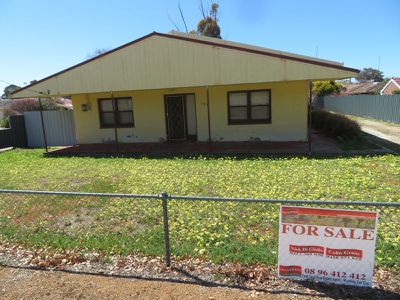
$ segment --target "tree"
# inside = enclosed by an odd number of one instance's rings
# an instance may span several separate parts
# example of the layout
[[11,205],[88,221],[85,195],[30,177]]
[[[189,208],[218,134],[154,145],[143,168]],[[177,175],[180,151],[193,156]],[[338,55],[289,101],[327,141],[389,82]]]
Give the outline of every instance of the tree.
[[96,49],[91,53],[87,55],[87,57],[88,59],[96,57],[108,51],[109,51],[109,49],[103,48],[98,48]]
[[380,95],[380,92],[383,88],[388,82],[391,79],[389,78],[384,78],[384,80],[378,83],[375,89],[375,93],[373,94],[377,95]]
[[4,88],[4,93],[1,98],[5,99],[10,98],[11,93],[19,89],[20,89],[20,87],[16,85],[12,84],[9,85]]
[[358,82],[364,82],[372,80],[375,82],[380,82],[384,80],[383,72],[373,68],[364,68],[359,74],[356,78]]
[[[182,22],[187,33],[206,36],[210,37],[219,38],[221,39],[221,30],[218,24],[219,18],[219,11],[218,13],[219,3],[211,3],[209,12],[204,7],[203,0],[199,0],[199,8],[203,18],[198,22],[196,30],[192,30],[188,31],[186,22],[183,11],[181,7],[180,2],[178,2],[178,8]],[[175,22],[169,17],[170,20],[174,27],[175,27],[176,31],[181,32],[180,28],[176,22]]]
[[203,18],[198,22],[197,27],[197,34],[202,35],[210,37],[219,38],[221,39],[221,32],[220,28],[218,24],[219,19],[219,15],[218,10],[219,6],[217,3],[213,3],[212,2],[210,11],[208,13],[204,8],[202,0],[200,3],[201,7],[200,8]]
[[400,90],[396,90],[391,93],[394,95],[400,95]]
[[332,94],[336,94],[340,93],[342,85],[340,83],[333,81],[317,81],[313,82],[313,93],[321,97]]
[[[39,103],[38,99],[34,98],[28,98],[24,99],[17,99],[12,101],[7,107],[4,111],[4,116],[7,117],[14,115],[18,115],[22,114],[27,111],[39,111],[40,109]],[[60,110],[65,109],[60,105],[61,101],[58,99],[42,99],[42,107],[44,111],[51,110]]]

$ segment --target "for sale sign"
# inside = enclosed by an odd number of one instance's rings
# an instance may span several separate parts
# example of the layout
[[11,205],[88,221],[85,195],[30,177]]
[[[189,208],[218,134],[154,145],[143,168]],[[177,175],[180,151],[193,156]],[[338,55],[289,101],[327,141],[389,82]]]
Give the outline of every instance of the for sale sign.
[[372,287],[376,237],[377,233],[377,212],[299,207],[281,206],[280,219],[278,273],[280,277],[305,280],[310,280],[367,287]]

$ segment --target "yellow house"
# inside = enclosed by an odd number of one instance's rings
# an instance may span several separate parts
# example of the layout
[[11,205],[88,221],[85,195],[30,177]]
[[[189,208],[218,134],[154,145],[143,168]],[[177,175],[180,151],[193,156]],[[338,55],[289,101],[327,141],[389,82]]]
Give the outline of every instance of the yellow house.
[[357,76],[359,70],[345,67],[341,63],[212,38],[180,33],[165,34],[154,32],[143,37],[36,82],[15,92],[12,98],[72,96],[77,140],[78,144],[92,144],[111,143],[116,140],[120,143],[139,143],[194,140],[220,142],[251,141],[307,141],[308,104],[310,97],[310,81],[340,79]]

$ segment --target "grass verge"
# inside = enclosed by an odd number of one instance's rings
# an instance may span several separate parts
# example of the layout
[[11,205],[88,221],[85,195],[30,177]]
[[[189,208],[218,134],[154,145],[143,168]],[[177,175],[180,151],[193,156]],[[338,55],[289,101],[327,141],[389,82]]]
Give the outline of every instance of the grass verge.
[[[156,194],[166,190],[169,194],[286,199],[306,199],[376,201],[400,201],[400,157],[392,155],[320,159],[290,158],[259,158],[245,159],[223,158],[196,158],[192,159],[174,158],[157,159],[107,158],[44,158],[39,150],[16,150],[0,154],[1,188],[47,190]],[[52,196],[13,196],[2,194],[0,198],[0,235],[2,239],[32,247],[52,248],[62,250],[75,249],[125,255],[133,251],[160,256],[164,253],[161,204],[159,200],[89,197]],[[237,261],[245,264],[259,262],[269,265],[276,263],[277,251],[277,239],[278,205],[236,203],[188,202],[171,201],[169,205],[172,254],[179,257],[192,256],[203,257],[216,261]],[[393,209],[382,215],[377,246],[377,265],[398,268],[400,263],[399,211]]]

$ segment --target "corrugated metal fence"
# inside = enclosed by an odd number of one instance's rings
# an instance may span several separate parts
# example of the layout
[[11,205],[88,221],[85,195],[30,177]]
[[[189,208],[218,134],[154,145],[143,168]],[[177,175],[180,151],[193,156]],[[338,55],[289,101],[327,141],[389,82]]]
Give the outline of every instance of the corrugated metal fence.
[[[73,111],[69,110],[67,111],[43,111],[43,116],[44,124],[48,146],[57,146],[72,145],[76,144],[76,139]],[[44,147],[44,141],[41,121],[40,112],[36,111],[24,112],[27,137],[29,147]]]
[[327,96],[314,102],[317,107],[336,112],[364,117],[370,117],[375,119],[397,123],[400,123],[400,95],[354,95],[350,96]]
[[10,116],[10,128],[0,129],[0,148],[15,147],[27,147],[27,138],[25,130],[24,116],[18,116]]

